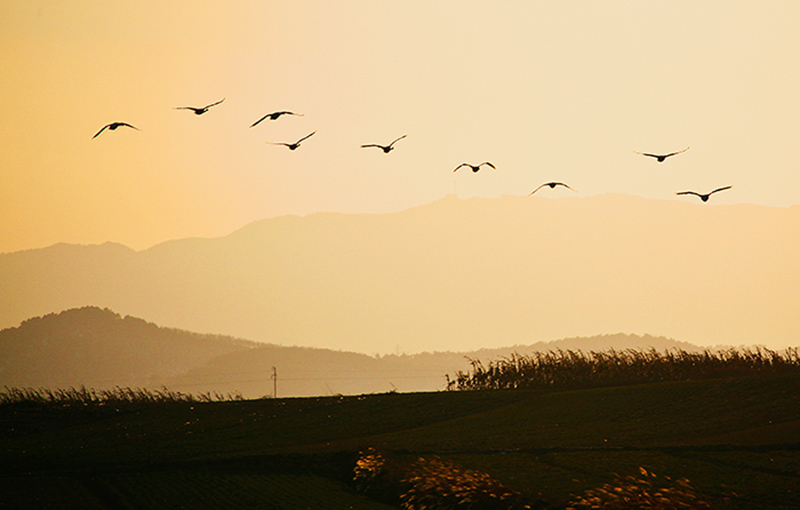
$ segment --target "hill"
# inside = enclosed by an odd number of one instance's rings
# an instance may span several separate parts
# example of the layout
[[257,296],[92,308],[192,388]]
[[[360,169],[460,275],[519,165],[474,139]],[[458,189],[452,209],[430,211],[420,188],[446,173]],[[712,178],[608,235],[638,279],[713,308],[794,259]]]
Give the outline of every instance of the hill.
[[563,509],[569,499],[614,480],[615,476],[639,476],[641,467],[673,487],[684,477],[718,509],[788,509],[800,506],[797,487],[800,445],[800,380],[794,375],[657,383],[574,391],[470,391],[291,399],[269,399],[213,403],[177,402],[100,405],[45,405],[33,403],[0,404],[0,485],[6,502],[19,508],[176,508],[307,508],[309,504],[327,508],[384,508],[386,495],[353,484],[353,472],[359,453],[373,447],[395,466],[410,466],[420,458],[439,459],[473,471],[551,509]]
[[800,207],[721,206],[642,199],[622,194],[553,200],[537,197],[463,200],[451,197],[423,206],[388,214],[314,214],[304,217],[287,216],[257,221],[223,238],[173,240],[139,252],[114,244],[94,246],[57,245],[49,248],[0,255],[0,327],[11,327],[28,317],[96,304],[175,328],[222,334],[280,345],[296,345],[366,353],[465,351],[614,332],[648,333],[705,345],[765,345],[773,349],[796,344],[800,329],[796,305],[800,300],[800,246],[794,241],[800,228]]
[[249,350],[257,344],[215,335],[203,335],[174,329],[164,328],[135,317],[123,317],[111,310],[94,307],[84,307],[28,319],[17,327],[0,330],[0,386],[65,388],[82,386],[104,388],[119,386],[142,387],[158,387],[167,379],[226,353]]
[[99,389],[127,386],[155,389],[165,385],[174,390],[192,393],[240,394],[250,398],[272,395],[275,388],[272,379],[274,366],[278,375],[277,389],[280,396],[299,396],[372,393],[394,391],[432,391],[444,389],[446,377],[468,367],[467,358],[489,360],[511,355],[559,349],[592,350],[643,348],[698,350],[695,346],[664,338],[618,334],[597,337],[565,339],[553,342],[469,352],[447,352],[376,356],[344,351],[272,345],[216,335],[202,334],[162,327],[139,318],[121,315],[111,310],[94,307],[84,307],[29,319],[17,326],[0,331],[0,387],[41,387],[53,389],[84,386]]

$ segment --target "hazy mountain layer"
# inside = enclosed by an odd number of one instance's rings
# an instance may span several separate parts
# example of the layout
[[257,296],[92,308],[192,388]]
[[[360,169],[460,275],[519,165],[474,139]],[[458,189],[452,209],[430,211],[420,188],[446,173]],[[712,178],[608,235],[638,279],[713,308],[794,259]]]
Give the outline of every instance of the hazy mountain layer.
[[169,378],[202,364],[222,354],[248,350],[258,344],[215,335],[204,335],[166,328],[130,316],[122,317],[111,310],[92,307],[85,307],[29,319],[18,326],[0,331],[0,386],[65,388],[84,386],[99,388],[110,388],[115,386],[146,387],[157,387]]
[[649,200],[621,195],[551,200],[539,197],[461,200],[453,197],[397,213],[375,215],[321,213],[303,217],[287,216],[255,222],[223,238],[174,240],[137,253],[115,243],[96,246],[57,245],[49,248],[0,255],[0,327],[12,326],[29,317],[87,305],[103,306],[170,326],[286,345],[299,345],[373,353],[467,350],[617,332],[661,335],[703,345],[734,344],[796,345],[800,336],[800,207],[774,208]]
[[[571,349],[595,350],[655,347],[660,350],[674,348],[693,350],[695,346],[662,338],[615,335],[591,338],[576,338],[525,346],[516,346],[476,352],[375,356],[325,349],[278,346],[213,335],[206,335],[162,327],[131,316],[123,317],[108,309],[85,307],[25,320],[20,326],[0,331],[0,387],[66,388],[83,386],[100,389],[118,386],[156,388],[166,385],[171,389],[189,393],[238,393],[251,398],[272,395],[276,389],[279,396],[355,394],[395,391],[432,391],[445,389],[446,376],[468,368],[468,357],[487,361],[516,352],[523,354],[538,350]],[[274,366],[277,377],[277,387],[272,378]]]

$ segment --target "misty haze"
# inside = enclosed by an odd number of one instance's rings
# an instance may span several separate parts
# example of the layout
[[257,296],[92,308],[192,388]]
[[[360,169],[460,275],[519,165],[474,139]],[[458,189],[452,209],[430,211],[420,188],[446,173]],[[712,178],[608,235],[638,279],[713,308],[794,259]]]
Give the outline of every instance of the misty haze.
[[401,212],[374,215],[321,213],[304,217],[287,216],[255,222],[223,238],[175,240],[138,252],[116,244],[93,246],[57,245],[49,248],[0,255],[0,326],[11,327],[30,317],[88,305],[102,306],[165,326],[277,344],[340,349],[370,354],[466,351],[602,334],[628,333],[658,335],[702,346],[727,345],[763,345],[775,349],[792,345],[800,333],[797,306],[800,301],[800,250],[795,237],[800,228],[800,209],[747,206],[708,207],[617,195],[562,199],[515,197],[464,200],[452,197]]
[[435,2],[367,3],[362,0],[241,2],[1,1],[0,226],[0,509],[107,509],[578,510],[599,509],[787,510],[800,508],[800,127],[799,2],[769,2],[590,2]]

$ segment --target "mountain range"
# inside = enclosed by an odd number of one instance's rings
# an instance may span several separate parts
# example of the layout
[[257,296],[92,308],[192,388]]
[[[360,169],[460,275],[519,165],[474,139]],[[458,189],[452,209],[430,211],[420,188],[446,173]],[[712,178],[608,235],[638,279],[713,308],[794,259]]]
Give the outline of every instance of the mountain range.
[[275,394],[281,396],[306,396],[443,390],[446,386],[446,377],[469,368],[469,359],[489,361],[515,353],[528,354],[536,351],[565,350],[597,350],[639,348],[698,350],[696,346],[664,338],[618,334],[466,352],[443,352],[396,355],[371,356],[360,353],[304,347],[290,347],[161,327],[136,317],[122,316],[109,309],[84,307],[27,319],[16,327],[0,330],[0,387],[61,389],[81,386],[98,389],[121,387],[157,389],[163,386],[186,393],[240,394],[250,399]]
[[797,344],[800,333],[800,207],[780,208],[642,199],[624,194],[574,198],[506,197],[495,199],[447,197],[426,205],[387,214],[316,213],[306,216],[284,216],[257,221],[219,239],[192,238],[166,242],[138,252],[115,243],[88,246],[63,244],[0,255],[0,327],[12,327],[29,318],[86,306],[106,307],[123,314],[146,318],[167,327],[232,336],[275,345],[312,347],[375,354],[451,351],[458,352],[620,332],[669,337],[699,345],[765,345],[773,349]]

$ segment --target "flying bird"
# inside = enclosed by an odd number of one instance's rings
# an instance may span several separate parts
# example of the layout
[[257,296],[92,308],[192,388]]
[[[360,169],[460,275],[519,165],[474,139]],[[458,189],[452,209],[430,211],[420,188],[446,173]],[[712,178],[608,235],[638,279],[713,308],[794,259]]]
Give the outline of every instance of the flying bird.
[[381,149],[384,153],[388,153],[395,148],[392,146],[398,141],[408,136],[404,134],[391,142],[391,143],[387,145],[373,144],[369,144],[361,145],[361,148],[376,147]]
[[299,147],[303,141],[307,139],[316,133],[316,129],[315,131],[305,136],[294,143],[274,142],[265,142],[269,144],[279,145],[283,145],[287,147],[293,151]]
[[667,154],[661,154],[644,153],[636,151],[632,151],[638,154],[650,157],[656,158],[659,163],[663,162],[667,158],[675,155],[680,154],[688,150],[691,147],[686,147],[688,148],[678,151]]
[[456,167],[453,171],[454,172],[455,172],[459,169],[465,166],[470,168],[474,172],[478,172],[480,168],[484,165],[486,165],[496,170],[496,167],[490,162],[486,161],[484,162],[483,162],[478,165],[474,165],[467,163],[463,163]]
[[703,202],[707,202],[710,196],[715,193],[732,188],[734,186],[730,185],[729,186],[721,187],[714,190],[706,194],[702,194],[692,191],[676,192],[676,195],[695,195],[699,197]]
[[193,107],[189,106],[179,107],[175,107],[175,109],[186,109],[191,110],[198,116],[203,114],[207,112],[210,108],[219,104],[223,102],[225,99],[224,97],[223,99],[214,103],[207,105],[203,107]]
[[106,125],[102,128],[92,137],[93,139],[102,133],[105,129],[114,130],[120,127],[129,127],[137,130],[141,130],[130,124],[123,122],[114,122]]
[[255,122],[249,127],[253,128],[261,122],[269,118],[271,120],[276,120],[283,115],[287,115],[304,116],[304,114],[295,113],[290,111],[278,111],[265,115]]
[[565,183],[557,182],[549,182],[541,185],[529,194],[529,196],[534,194],[535,193],[540,189],[546,186],[548,186],[552,189],[553,189],[557,186],[562,186],[567,188],[575,192],[578,192],[566,184]]

